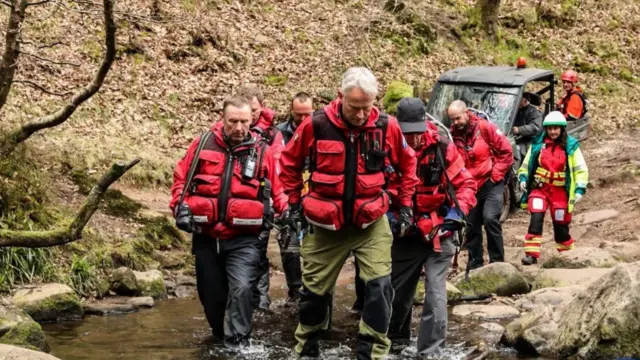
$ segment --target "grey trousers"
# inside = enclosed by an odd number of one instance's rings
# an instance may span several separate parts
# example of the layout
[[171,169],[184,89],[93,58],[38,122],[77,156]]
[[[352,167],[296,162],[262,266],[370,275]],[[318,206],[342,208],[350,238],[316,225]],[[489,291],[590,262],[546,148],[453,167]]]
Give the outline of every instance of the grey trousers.
[[447,329],[447,311],[446,278],[451,261],[455,253],[455,247],[450,238],[441,239],[442,253],[434,252],[432,246],[423,242],[420,236],[414,236],[395,240],[392,247],[392,283],[395,293],[392,305],[392,315],[389,330],[389,338],[393,341],[410,340],[410,334],[413,300],[420,277],[422,266],[426,269],[425,297],[421,319],[419,327],[417,349],[420,355],[426,355],[439,354],[445,344]]

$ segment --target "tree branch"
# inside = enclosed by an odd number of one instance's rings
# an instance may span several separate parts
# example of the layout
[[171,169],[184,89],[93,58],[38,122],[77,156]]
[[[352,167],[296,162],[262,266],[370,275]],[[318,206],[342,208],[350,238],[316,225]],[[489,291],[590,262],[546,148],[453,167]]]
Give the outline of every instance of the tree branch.
[[10,1],[4,0],[0,0],[0,4],[5,5],[9,7],[13,7],[12,3],[8,2]]
[[25,11],[27,4],[27,0],[10,0],[11,2],[7,5],[11,8],[5,36],[5,45],[4,50],[0,64],[0,109],[5,105],[11,86],[17,65],[17,60],[20,53],[20,42],[18,41],[25,15]]
[[75,111],[79,106],[94,95],[101,88],[115,58],[116,52],[116,27],[113,14],[113,4],[114,0],[103,0],[106,52],[99,68],[92,82],[76,93],[68,104],[56,112],[40,118],[34,122],[26,124],[12,131],[8,135],[0,151],[0,155],[5,156],[12,151],[16,145],[26,140],[35,133],[41,130],[57,126],[65,122]]
[[35,248],[57,246],[78,240],[82,238],[82,231],[99,206],[108,188],[134,166],[140,162],[139,158],[128,163],[120,162],[113,164],[110,170],[102,176],[98,182],[91,190],[84,204],[72,222],[65,227],[53,230],[41,231],[26,231],[0,230],[0,247],[20,247]]
[[42,1],[31,2],[27,3],[27,6],[33,6],[45,4],[50,2],[53,0],[40,0]]
[[71,62],[57,61],[46,58],[44,58],[38,55],[22,51],[20,51],[20,53],[40,60],[58,65],[67,65],[76,67],[80,67],[80,64],[70,63]]
[[41,91],[50,95],[62,97],[70,95],[73,92],[58,93],[50,91],[46,89],[40,85],[34,82],[27,80],[13,80],[12,83],[25,84],[31,86]]

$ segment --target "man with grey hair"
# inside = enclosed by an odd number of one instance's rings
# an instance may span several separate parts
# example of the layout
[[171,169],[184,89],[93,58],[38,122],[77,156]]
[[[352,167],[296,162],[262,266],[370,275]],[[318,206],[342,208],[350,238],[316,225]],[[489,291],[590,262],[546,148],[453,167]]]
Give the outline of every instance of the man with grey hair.
[[[340,271],[346,259],[353,253],[360,268],[360,277],[365,283],[365,295],[356,355],[357,359],[380,359],[387,355],[391,344],[387,336],[393,293],[390,276],[392,235],[386,215],[389,205],[389,196],[383,189],[385,185],[384,169],[389,164],[402,174],[397,200],[402,231],[406,231],[412,223],[412,197],[418,184],[415,153],[407,144],[396,119],[381,112],[373,105],[377,94],[377,81],[369,69],[357,67],[346,70],[338,98],[302,121],[280,157],[281,179],[291,207],[291,218],[297,218],[309,223],[313,230],[301,244],[303,288],[300,304],[300,321],[295,333],[297,344],[295,351],[301,356],[319,357],[318,341],[322,333],[328,329],[330,298]],[[301,198],[303,184],[302,173],[307,156],[312,158],[309,194]]]

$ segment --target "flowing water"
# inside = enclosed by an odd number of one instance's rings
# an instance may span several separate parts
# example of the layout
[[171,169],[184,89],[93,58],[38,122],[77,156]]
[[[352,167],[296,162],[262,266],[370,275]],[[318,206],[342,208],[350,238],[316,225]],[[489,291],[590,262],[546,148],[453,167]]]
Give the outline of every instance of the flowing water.
[[[157,303],[155,308],[128,315],[108,316],[89,316],[78,322],[43,325],[52,354],[64,360],[79,360],[83,359],[100,360],[187,359],[214,359],[218,360],[235,359],[295,359],[292,350],[294,343],[293,333],[298,320],[294,310],[281,307],[281,300],[272,304],[273,314],[254,314],[254,329],[252,345],[237,353],[228,353],[211,345],[210,331],[198,299],[174,299]],[[323,342],[321,359],[354,359],[352,349],[355,344],[358,322],[358,318],[348,310],[354,301],[353,291],[339,285],[336,295],[331,332]],[[474,324],[457,322],[450,317],[448,344],[443,359],[465,359],[473,350],[472,341],[483,330]],[[415,357],[415,338],[414,345],[401,349],[392,349],[391,359],[409,359]],[[514,352],[501,350],[491,353],[487,359],[516,359]],[[284,290],[272,287],[271,295],[273,299],[283,299],[286,295]],[[421,308],[414,308],[414,314],[420,312]]]

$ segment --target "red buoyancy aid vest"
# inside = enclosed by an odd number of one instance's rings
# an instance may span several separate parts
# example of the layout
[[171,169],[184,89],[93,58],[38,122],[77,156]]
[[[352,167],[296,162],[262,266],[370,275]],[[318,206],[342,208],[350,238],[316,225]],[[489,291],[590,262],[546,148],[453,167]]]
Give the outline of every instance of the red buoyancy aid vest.
[[332,123],[323,109],[315,112],[312,117],[314,140],[312,154],[310,184],[309,194],[303,198],[302,203],[305,216],[312,225],[335,231],[347,224],[353,224],[362,229],[366,228],[386,213],[389,207],[389,196],[383,189],[385,182],[383,171],[387,154],[384,150],[386,142],[386,128],[389,120],[386,114],[380,114],[375,128],[370,127],[358,133],[354,132],[347,135]]
[[215,136],[210,136],[199,155],[198,166],[188,193],[187,199],[196,223],[203,228],[203,232],[212,236],[225,238],[230,234],[251,234],[258,233],[261,229],[265,213],[264,180],[267,174],[262,174],[262,162],[266,146],[257,142],[255,138],[233,148],[226,148],[217,143]]
[[[446,214],[443,207],[446,203],[447,198],[446,193],[446,180],[444,173],[447,169],[447,164],[442,164],[437,155],[438,150],[442,155],[441,159],[446,159],[448,141],[437,139],[436,142],[427,147],[418,158],[417,175],[420,180],[414,196],[414,214],[416,217],[416,226],[420,231],[424,241],[429,236],[434,227],[442,224],[443,218]],[[435,252],[441,252],[439,235],[435,234],[431,240]]]
[[460,137],[454,137],[454,141],[460,154],[464,160],[466,168],[476,180],[478,183],[478,189],[482,186],[492,171],[493,163],[491,156],[491,150],[485,138],[483,126],[482,122],[487,120],[480,119],[475,121],[471,136],[467,136],[466,140]]

